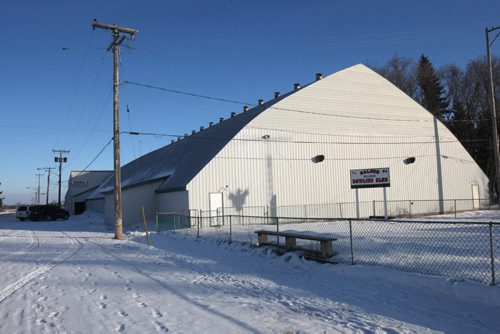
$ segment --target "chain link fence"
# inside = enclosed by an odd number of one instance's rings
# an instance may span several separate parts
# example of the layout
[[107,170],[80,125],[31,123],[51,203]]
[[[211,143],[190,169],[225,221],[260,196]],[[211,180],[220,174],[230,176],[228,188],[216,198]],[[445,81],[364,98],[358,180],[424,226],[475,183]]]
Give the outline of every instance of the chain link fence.
[[[333,244],[334,255],[331,260],[337,263],[379,265],[404,271],[443,276],[458,280],[469,280],[489,284],[496,284],[500,265],[500,222],[435,221],[427,220],[398,220],[303,218],[229,215],[223,216],[207,216],[197,217],[173,214],[157,214],[157,231],[174,230],[179,233],[196,237],[211,238],[231,242],[236,241],[258,246],[256,230],[268,230],[280,233],[286,231],[313,233],[338,239]],[[319,252],[319,242],[297,239],[297,246]],[[285,248],[285,239],[279,236],[270,236],[279,250]]]
[[[266,216],[291,217],[320,218],[353,218],[357,216],[357,211],[356,202],[343,202],[341,203],[309,204],[305,205],[294,205],[271,207],[262,206],[246,207],[225,207],[217,210],[217,215]],[[390,217],[409,217],[438,214],[455,214],[466,211],[490,209],[490,203],[488,199],[445,199],[441,201],[435,200],[413,200],[391,200],[387,201],[387,212]],[[381,217],[385,215],[384,201],[378,200],[371,201],[360,201],[359,206],[360,218]],[[206,216],[207,212],[205,211],[199,216]]]

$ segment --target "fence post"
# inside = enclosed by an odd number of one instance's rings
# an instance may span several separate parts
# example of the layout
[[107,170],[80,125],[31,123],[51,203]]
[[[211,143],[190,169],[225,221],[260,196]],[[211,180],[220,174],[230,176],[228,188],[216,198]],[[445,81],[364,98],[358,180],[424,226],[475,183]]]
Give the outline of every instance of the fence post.
[[343,218],[342,209],[342,203],[339,203],[340,218]]
[[455,218],[457,218],[457,201],[458,200],[454,199],[454,204]]
[[376,214],[376,207],[375,200],[372,201],[372,207],[373,215],[375,218]]
[[489,229],[490,245],[490,249],[491,267],[492,281],[491,285],[495,285],[496,283],[495,276],[495,265],[494,258],[493,231],[493,225],[491,221],[489,224]]
[[279,243],[279,221],[278,217],[276,217],[276,221],[277,237],[277,241],[278,253],[280,252]]
[[200,236],[200,226],[202,222],[202,212],[203,212],[200,208],[198,220],[197,233],[197,238],[201,237]]
[[161,232],[159,231],[158,220],[158,212],[155,212],[156,229],[157,232]]
[[352,222],[353,221],[349,220],[349,224],[350,238],[351,257],[351,264],[354,265],[353,247],[352,228]]
[[230,214],[229,219],[229,241],[231,244],[232,240],[232,217]]
[[265,207],[265,214],[266,220],[266,224],[269,224],[269,212],[267,204]]
[[411,218],[412,214],[412,202],[410,199],[409,204],[409,215]]

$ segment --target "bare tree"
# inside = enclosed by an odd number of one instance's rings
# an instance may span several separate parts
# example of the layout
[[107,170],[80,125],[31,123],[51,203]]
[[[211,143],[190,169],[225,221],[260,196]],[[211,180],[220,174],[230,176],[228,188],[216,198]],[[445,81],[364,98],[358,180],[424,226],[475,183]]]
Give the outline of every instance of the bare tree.
[[381,75],[392,83],[401,90],[414,99],[417,88],[415,76],[416,63],[412,59],[398,56],[396,53],[384,66],[378,68],[374,67],[373,69]]

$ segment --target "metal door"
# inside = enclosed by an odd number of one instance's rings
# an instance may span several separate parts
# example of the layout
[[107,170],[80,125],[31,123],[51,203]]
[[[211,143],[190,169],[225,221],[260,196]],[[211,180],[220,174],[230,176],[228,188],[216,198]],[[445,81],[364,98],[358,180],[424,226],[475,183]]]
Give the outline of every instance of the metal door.
[[221,224],[223,213],[223,193],[219,192],[215,192],[217,193],[210,193],[209,196],[210,215],[211,219],[210,225],[211,223],[212,227],[214,225],[223,225]]

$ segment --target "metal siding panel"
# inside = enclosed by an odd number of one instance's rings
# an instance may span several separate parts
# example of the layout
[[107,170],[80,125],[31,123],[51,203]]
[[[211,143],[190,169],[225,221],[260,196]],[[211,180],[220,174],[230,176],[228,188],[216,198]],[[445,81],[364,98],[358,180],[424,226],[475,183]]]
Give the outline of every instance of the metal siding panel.
[[[277,197],[277,205],[294,205],[328,203],[355,202],[354,190],[350,190],[349,169],[380,167],[391,167],[391,187],[387,190],[388,200],[423,199],[438,199],[435,136],[432,115],[387,81],[362,65],[335,74],[311,85],[279,102],[253,120],[229,142],[189,185],[192,208],[208,208],[208,193],[224,190],[225,202],[240,191],[248,191],[245,206],[270,205],[267,181],[272,175],[272,188]],[[486,177],[449,130],[439,123],[438,127],[442,156],[454,157],[454,160],[442,158],[443,190],[444,198],[470,198],[470,182],[480,183],[483,194],[487,193],[487,181]],[[382,189],[363,189],[360,193],[361,200],[382,200]],[[326,160],[315,165],[310,159],[318,154],[325,154]],[[411,156],[417,157],[414,164],[405,165],[402,160]],[[266,170],[266,155],[271,155],[272,171]],[[266,135],[270,136],[268,140],[262,138]]]
[[189,206],[188,191],[180,191],[176,192],[160,193],[158,195],[158,212],[166,213],[169,212],[175,212],[179,213],[183,210],[189,210]]

